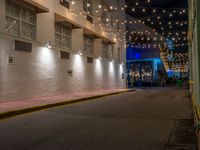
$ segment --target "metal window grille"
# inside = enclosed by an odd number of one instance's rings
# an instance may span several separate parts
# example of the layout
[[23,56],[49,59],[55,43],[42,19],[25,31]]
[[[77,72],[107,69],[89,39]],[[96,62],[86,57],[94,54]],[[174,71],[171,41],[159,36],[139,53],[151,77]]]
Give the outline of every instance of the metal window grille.
[[109,45],[104,43],[102,43],[102,58],[105,59],[109,59]]
[[5,31],[8,33],[28,39],[35,39],[36,27],[36,13],[35,9],[21,5],[17,3],[17,4],[8,0],[6,2],[6,8]]
[[91,37],[85,35],[84,38],[84,47],[83,51],[86,55],[91,56],[93,56],[94,46],[94,39]]
[[72,41],[71,43],[72,33],[72,28],[69,24],[65,23],[55,23],[55,45],[63,48],[70,49],[71,47],[71,45]]

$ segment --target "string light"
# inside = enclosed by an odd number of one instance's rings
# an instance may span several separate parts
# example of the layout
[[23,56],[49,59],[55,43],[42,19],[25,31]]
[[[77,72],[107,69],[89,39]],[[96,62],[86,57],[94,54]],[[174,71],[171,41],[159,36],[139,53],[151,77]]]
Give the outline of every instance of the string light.
[[[187,32],[185,31],[181,31],[173,33],[169,32],[168,33],[166,29],[170,28],[171,30],[175,29],[179,27],[186,27],[188,23],[184,20],[180,21],[175,20],[166,23],[166,21],[161,19],[163,16],[172,18],[175,16],[180,15],[180,17],[186,14],[187,10],[188,9],[178,8],[166,8],[168,9],[157,8],[140,7],[138,2],[136,2],[135,5],[136,7],[132,6],[122,5],[116,6],[118,7],[113,6],[113,5],[105,7],[100,4],[97,4],[96,8],[98,8],[93,11],[97,14],[94,15],[97,16],[96,22],[90,24],[94,27],[98,25],[102,30],[105,30],[105,35],[111,35],[116,36],[118,40],[123,41],[127,40],[126,39],[126,34],[131,34],[132,31],[127,31],[121,30],[120,25],[125,25],[125,24],[129,25],[138,24],[144,24],[149,23],[153,26],[151,27],[156,27],[156,29],[150,30],[141,31],[137,31],[137,34],[141,35],[145,34],[152,37],[147,37],[146,39],[142,36],[141,41],[145,42],[146,40],[149,41],[153,40],[155,42],[159,42],[159,43],[152,46],[150,44],[146,44],[138,43],[137,47],[146,48],[151,48],[153,47],[160,48],[162,42],[164,46],[165,44],[165,37],[172,37],[171,39],[175,42],[174,47],[183,47],[188,45],[184,43],[180,44],[179,41],[187,41]],[[160,14],[155,18],[156,15],[148,17],[144,17],[138,20],[121,20],[112,18],[112,25],[110,17],[106,17],[106,24],[101,23],[102,19],[100,13],[104,12],[109,13],[109,11],[120,11],[118,10],[124,11],[126,7],[129,11],[129,8],[132,12],[139,11],[144,13],[148,13],[150,12]],[[86,18],[88,13],[90,15],[89,11],[85,13],[85,12],[81,10],[74,11],[73,9],[73,12],[71,12],[73,16],[78,16],[78,15],[82,16]],[[77,5],[76,0],[71,1],[72,6],[73,5]],[[93,9],[90,3],[87,3],[87,7],[91,7],[88,9]],[[157,37],[158,33],[156,30],[159,30],[164,32],[160,32],[159,38]],[[147,0],[146,3],[151,3],[151,0]],[[157,26],[158,23],[161,26]],[[162,35],[166,36],[164,37],[160,36]],[[131,37],[128,38],[132,39]]]

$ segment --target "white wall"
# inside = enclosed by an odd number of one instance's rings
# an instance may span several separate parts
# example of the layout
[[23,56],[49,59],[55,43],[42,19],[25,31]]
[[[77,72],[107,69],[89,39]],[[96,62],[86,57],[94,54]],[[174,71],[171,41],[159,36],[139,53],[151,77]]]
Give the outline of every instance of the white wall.
[[[0,99],[1,100],[23,99],[51,95],[58,94],[75,91],[90,89],[94,90],[95,89],[123,88],[125,88],[125,81],[121,79],[123,71],[121,64],[104,61],[100,61],[96,59],[90,64],[86,62],[86,57],[75,54],[72,54],[70,60],[64,60],[59,58],[59,51],[55,49],[49,49],[38,44],[37,42],[33,43],[33,50],[31,53],[16,51],[13,50],[13,45],[14,41],[12,37],[0,36]],[[7,56],[14,56],[14,65],[7,65]],[[72,69],[73,71],[72,75],[68,74],[68,69]]]
[[[31,53],[16,51],[14,49],[14,39],[22,40],[21,38],[8,35],[9,34],[4,33],[4,29],[2,24],[4,24],[5,9],[4,0],[0,1],[0,2],[0,16],[3,20],[0,24],[1,28],[0,33],[0,101],[5,100],[10,100],[32,98],[43,96],[46,96],[71,92],[77,92],[81,90],[87,90],[119,88],[126,88],[125,80],[122,79],[123,67],[118,63],[113,63],[109,61],[100,61],[95,58],[101,55],[102,44],[102,39],[96,39],[95,42],[94,62],[90,64],[86,62],[86,56],[81,56],[76,54],[76,50],[83,50],[83,28],[87,28],[98,34],[103,33],[100,28],[89,23],[83,18],[71,15],[70,11],[59,4],[60,0],[32,0],[50,9],[49,13],[42,13],[37,15],[37,33],[36,40],[30,41],[33,45],[33,48]],[[72,29],[72,49],[68,50],[71,54],[70,60],[64,60],[59,58],[59,51],[63,49],[54,46],[54,31],[55,13],[59,14],[67,18],[72,20],[81,26],[81,29]],[[116,40],[115,49],[115,58],[117,53],[117,48],[121,47],[121,60],[125,62],[125,43],[120,41]],[[13,56],[14,60],[14,65],[7,65],[7,56]],[[44,48],[44,42],[48,41],[53,45],[52,49]],[[113,36],[108,36],[107,39],[113,40]],[[72,74],[68,74],[68,70],[73,70]],[[81,7],[81,3],[79,2],[78,8]]]

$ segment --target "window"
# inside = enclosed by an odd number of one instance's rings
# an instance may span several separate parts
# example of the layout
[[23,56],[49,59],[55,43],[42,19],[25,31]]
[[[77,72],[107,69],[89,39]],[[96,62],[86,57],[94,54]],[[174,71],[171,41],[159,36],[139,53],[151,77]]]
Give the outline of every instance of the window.
[[70,7],[70,0],[60,0],[60,4],[66,8],[69,9]]
[[15,40],[15,50],[18,51],[31,52],[32,50],[32,43],[25,42],[23,41]]
[[93,15],[93,0],[83,0],[83,10],[87,12],[88,14]]
[[55,23],[55,45],[63,48],[70,49],[71,47],[71,41],[72,29],[71,25],[70,25],[67,23]]
[[33,39],[35,38],[36,24],[36,14],[35,10],[28,7],[23,6],[19,4],[13,3],[8,0],[6,2],[6,13],[5,30],[6,32],[11,34],[14,35],[22,37],[28,39]]
[[94,39],[92,37],[85,35],[84,38],[84,48],[83,52],[87,55],[92,56],[93,55],[94,45]]
[[70,53],[65,51],[60,51],[60,54],[59,55],[61,59],[70,59]]
[[104,43],[102,43],[102,57],[103,59],[107,59],[108,61],[109,57],[109,45]]
[[87,63],[93,63],[93,58],[91,57],[87,57]]

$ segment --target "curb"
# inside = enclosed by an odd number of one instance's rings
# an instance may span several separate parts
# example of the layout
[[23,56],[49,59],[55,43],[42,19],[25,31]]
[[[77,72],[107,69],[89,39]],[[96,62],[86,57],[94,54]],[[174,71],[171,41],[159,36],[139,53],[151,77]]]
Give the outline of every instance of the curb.
[[194,120],[196,131],[198,146],[198,150],[200,150],[200,127],[199,129],[200,125],[200,110],[195,99],[194,95],[192,93],[191,97],[192,101],[192,105],[193,113]]
[[76,103],[90,100],[97,98],[99,98],[107,96],[114,95],[122,93],[131,92],[136,91],[134,90],[126,90],[124,91],[116,92],[105,94],[99,95],[88,97],[80,98],[72,100],[65,101],[54,103],[52,103],[44,105],[36,106],[22,109],[11,111],[0,113],[0,120],[12,117],[19,115],[20,115],[33,112],[46,109],[64,105]]

